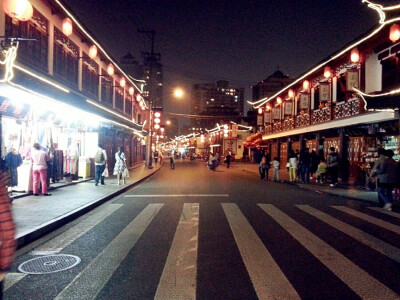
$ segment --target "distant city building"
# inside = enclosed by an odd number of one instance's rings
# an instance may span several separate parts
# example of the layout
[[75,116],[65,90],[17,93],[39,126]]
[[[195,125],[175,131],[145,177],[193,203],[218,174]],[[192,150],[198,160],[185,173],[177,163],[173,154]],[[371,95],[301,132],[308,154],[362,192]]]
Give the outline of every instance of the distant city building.
[[215,83],[197,84],[193,85],[192,93],[191,114],[206,116],[215,116],[215,118],[200,118],[192,120],[192,126],[207,128],[214,127],[217,122],[222,122],[235,120],[243,116],[244,112],[244,88],[230,87],[228,81],[221,80]]
[[163,93],[163,67],[161,61],[161,55],[158,53],[153,53],[143,52],[143,67],[144,79],[146,83],[143,94],[145,100],[152,101],[153,108],[163,108],[163,101],[162,97]]
[[127,53],[127,54],[120,59],[120,64],[123,68],[133,79],[140,80],[144,80],[143,64],[142,66],[129,51],[128,53]]
[[272,95],[286,86],[292,81],[288,75],[284,75],[279,69],[262,81],[258,83],[252,87],[252,97],[253,101],[255,101]]

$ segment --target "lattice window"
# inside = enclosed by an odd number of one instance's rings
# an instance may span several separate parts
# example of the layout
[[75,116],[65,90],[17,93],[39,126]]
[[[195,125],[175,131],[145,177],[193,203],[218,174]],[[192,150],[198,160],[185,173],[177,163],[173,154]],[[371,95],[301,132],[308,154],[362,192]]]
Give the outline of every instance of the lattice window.
[[128,116],[132,117],[132,96],[131,96],[127,93],[125,93],[125,114],[130,115]]
[[[101,77],[101,102],[105,104],[112,107],[113,103],[113,98],[112,83],[112,79],[110,76],[106,75]],[[102,70],[102,74],[107,74],[105,70]]]
[[125,110],[124,109],[124,94],[122,89],[118,88],[116,88],[115,93],[115,107],[121,111]]
[[84,54],[82,60],[83,58],[82,67],[82,90],[90,94],[96,98],[98,97],[99,83],[99,77],[98,75],[99,65],[91,59],[86,55]]

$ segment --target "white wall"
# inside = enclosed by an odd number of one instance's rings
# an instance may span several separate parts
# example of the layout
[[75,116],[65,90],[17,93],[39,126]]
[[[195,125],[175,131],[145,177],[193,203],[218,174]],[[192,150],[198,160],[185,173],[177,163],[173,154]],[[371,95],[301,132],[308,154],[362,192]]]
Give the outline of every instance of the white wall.
[[365,62],[365,93],[369,93],[382,90],[382,65],[381,65],[379,60],[378,59],[378,54],[374,53],[371,53],[367,58]]

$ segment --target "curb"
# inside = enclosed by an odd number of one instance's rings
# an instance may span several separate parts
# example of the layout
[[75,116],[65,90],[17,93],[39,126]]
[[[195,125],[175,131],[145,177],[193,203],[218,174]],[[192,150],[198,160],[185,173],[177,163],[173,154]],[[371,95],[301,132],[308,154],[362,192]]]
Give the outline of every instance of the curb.
[[28,244],[59,228],[83,215],[118,195],[123,193],[127,191],[137,184],[139,184],[155,174],[161,169],[161,167],[156,170],[148,175],[142,178],[137,181],[132,183],[117,191],[111,193],[102,198],[95,200],[68,213],[63,215],[56,219],[50,221],[39,228],[35,228],[30,232],[22,236],[16,237],[17,245],[17,250]]

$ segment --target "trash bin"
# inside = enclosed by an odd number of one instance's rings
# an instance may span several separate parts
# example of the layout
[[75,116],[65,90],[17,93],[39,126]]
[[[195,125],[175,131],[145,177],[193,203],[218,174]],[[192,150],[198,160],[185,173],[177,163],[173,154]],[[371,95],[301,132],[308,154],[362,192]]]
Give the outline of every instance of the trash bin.
[[89,157],[81,156],[80,158],[79,156],[78,174],[78,176],[84,178],[82,179],[86,179],[88,177],[90,177],[91,163]]

